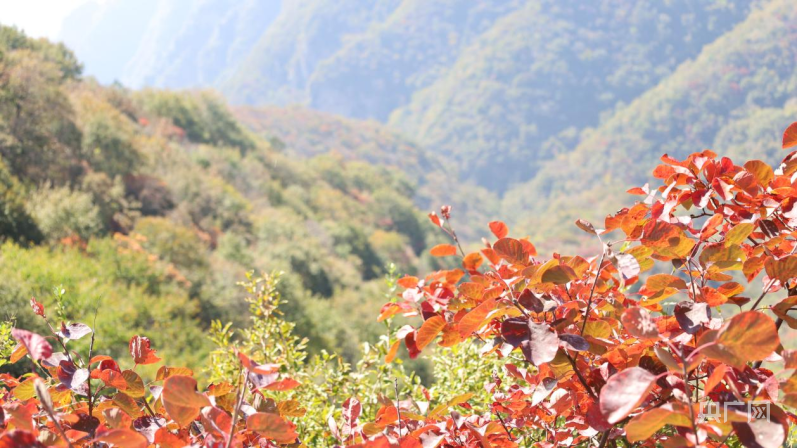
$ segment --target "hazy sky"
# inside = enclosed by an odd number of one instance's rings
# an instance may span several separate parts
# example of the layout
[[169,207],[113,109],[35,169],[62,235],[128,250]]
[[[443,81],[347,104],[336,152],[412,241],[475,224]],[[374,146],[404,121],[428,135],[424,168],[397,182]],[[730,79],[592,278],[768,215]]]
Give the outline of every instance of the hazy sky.
[[23,30],[29,35],[35,37],[46,37],[52,39],[57,38],[64,18],[77,7],[92,0],[0,0],[0,23],[8,25],[15,25]]

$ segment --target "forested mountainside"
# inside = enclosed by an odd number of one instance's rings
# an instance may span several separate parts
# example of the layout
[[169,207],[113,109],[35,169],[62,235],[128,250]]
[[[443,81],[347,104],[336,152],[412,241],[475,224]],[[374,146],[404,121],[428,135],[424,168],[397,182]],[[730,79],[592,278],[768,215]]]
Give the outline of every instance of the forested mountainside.
[[[729,0],[650,2],[604,0],[596,2],[536,0],[398,0],[360,1],[296,0],[232,3],[206,1],[188,5],[172,0],[160,3],[140,42],[137,53],[149,58],[132,57],[122,81],[133,86],[144,84],[165,87],[214,85],[233,102],[257,105],[301,103],[311,108],[355,118],[372,118],[386,123],[434,153],[454,162],[461,178],[500,193],[514,183],[530,180],[542,162],[574,146],[579,129],[600,124],[600,118],[653,86],[747,16],[756,3]],[[224,22],[203,33],[206,21],[225,16]],[[231,67],[222,74],[219,67]],[[115,0],[120,5],[131,0]]]
[[615,210],[627,197],[621,193],[631,186],[644,184],[649,179],[646,172],[631,168],[639,165],[654,166],[657,154],[667,153],[677,158],[697,150],[712,148],[719,154],[739,159],[761,159],[773,164],[782,158],[782,151],[777,143],[786,123],[793,121],[797,110],[797,4],[788,0],[775,0],[753,13],[742,23],[706,47],[695,60],[684,63],[671,75],[627,106],[620,108],[598,127],[584,131],[573,151],[564,153],[543,164],[539,175],[527,184],[518,186],[506,195],[504,209],[506,213],[523,210],[522,226],[551,248],[564,240],[574,243],[575,233],[561,231],[561,222],[572,222],[577,216],[598,219],[604,210]]
[[[246,307],[235,285],[247,270],[286,271],[279,288],[287,302],[285,311],[314,350],[329,349],[355,358],[359,340],[374,340],[382,331],[371,316],[378,312],[388,262],[396,263],[396,271],[411,272],[430,263],[427,252],[427,218],[414,207],[415,184],[394,168],[326,153],[297,158],[290,142],[261,138],[240,125],[217,95],[204,91],[128,90],[118,86],[105,87],[81,76],[81,66],[66,47],[28,38],[13,28],[0,27],[0,233],[5,241],[0,248],[0,304],[4,319],[15,319],[20,327],[37,328],[27,309],[31,295],[69,320],[97,315],[97,336],[106,344],[123,350],[131,334],[142,332],[160,340],[158,345],[173,358],[190,364],[205,355],[209,342],[203,333],[214,321],[243,323]],[[383,142],[386,150],[404,145],[385,136]],[[369,151],[381,151],[383,146],[370,144]]]
[[300,158],[328,154],[348,160],[357,160],[398,170],[416,186],[415,203],[421,210],[435,210],[442,204],[452,205],[457,212],[460,234],[467,240],[476,240],[486,235],[484,229],[475,229],[474,223],[495,220],[500,208],[500,199],[496,194],[478,185],[459,182],[457,167],[444,157],[426,150],[388,127],[373,120],[358,120],[295,105],[291,106],[235,106],[233,112],[240,122],[265,139],[270,141],[275,138],[285,144],[285,153]]
[[[597,124],[602,111],[610,110],[619,102],[630,101],[745,17],[747,2],[703,3],[684,2],[478,1],[401,1],[388,16],[382,8],[367,14],[373,23],[367,27],[354,13],[341,14],[346,2],[317,2],[319,7],[287,8],[234,74],[220,87],[235,103],[301,102],[315,108],[349,116],[382,119],[436,153],[455,161],[463,178],[497,191],[534,175],[538,163],[558,152],[569,131]],[[357,1],[351,9],[366,15]]]
[[[371,123],[351,119],[377,119],[406,144],[426,151],[429,166],[416,173],[414,154],[400,165],[411,179],[420,180],[416,203],[423,207],[451,201],[488,220],[501,215],[547,242],[550,236],[579,246],[582,241],[562,224],[571,222],[577,210],[605,210],[586,206],[601,203],[611,209],[628,186],[643,180],[644,170],[628,170],[629,164],[643,162],[663,152],[681,154],[708,146],[720,152],[769,151],[773,136],[789,122],[793,95],[793,30],[784,18],[794,14],[794,4],[784,0],[683,2],[507,0],[384,0],[372,2],[311,0],[271,2],[257,33],[252,26],[243,26],[232,70],[209,82],[234,102],[256,105],[242,119],[260,134],[265,126],[275,125],[272,134],[288,140],[298,138],[303,150],[316,154],[337,146],[343,156],[375,161],[374,155],[347,151],[339,136],[318,129],[328,125],[354,138],[380,139]],[[176,68],[203,46],[182,44],[164,37],[169,46],[183,56],[166,58]],[[212,9],[196,7],[185,9],[200,24],[200,12]],[[272,105],[302,103],[283,113]],[[171,72],[155,63],[146,69],[156,73]],[[574,197],[578,205],[562,205],[564,197]],[[244,7],[227,4],[230,14]],[[198,5],[217,5],[216,14],[225,8],[209,1]],[[464,202],[451,195],[478,198]],[[501,196],[503,213],[496,213]],[[342,115],[318,114],[307,109]],[[220,49],[229,41],[218,39]]]

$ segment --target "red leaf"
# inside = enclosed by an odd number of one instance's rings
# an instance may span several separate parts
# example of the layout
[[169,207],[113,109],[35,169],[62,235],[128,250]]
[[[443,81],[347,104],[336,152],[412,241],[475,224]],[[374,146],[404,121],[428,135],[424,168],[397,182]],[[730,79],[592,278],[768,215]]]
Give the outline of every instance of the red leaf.
[[690,334],[695,334],[702,326],[702,324],[710,322],[711,310],[708,304],[689,301],[683,301],[676,304],[673,313],[677,321],[683,330]]
[[440,257],[456,255],[457,251],[456,246],[449,244],[441,244],[435,246],[430,250],[430,254],[436,257]]
[[129,346],[129,350],[136,364],[144,365],[158,362],[162,359],[156,356],[156,351],[150,348],[150,340],[146,337],[135,335],[130,341]]
[[767,418],[761,418],[753,419],[749,422],[733,422],[732,425],[736,435],[743,446],[748,447],[775,448],[783,446],[789,433],[790,419],[783,410],[773,404],[768,404],[767,409]]
[[26,330],[16,329],[12,329],[12,336],[25,347],[28,353],[34,361],[39,361],[48,358],[52,355],[52,348],[45,338],[35,333]]
[[641,404],[654,385],[656,377],[645,369],[638,367],[630,367],[610,377],[600,392],[599,406],[601,412],[609,423],[613,424],[622,420]]
[[659,337],[659,333],[657,325],[653,318],[647,310],[639,307],[633,307],[624,311],[621,317],[623,325],[628,333],[633,336],[640,339],[655,339]]
[[97,378],[101,380],[108,386],[123,390],[127,389],[127,383],[125,379],[121,373],[112,369],[106,369],[99,372]]
[[442,227],[441,223],[439,218],[435,212],[431,212],[428,216],[431,222],[437,226],[440,227]]
[[39,442],[33,434],[27,431],[21,430],[13,430],[2,433],[0,437],[0,448],[17,448],[21,447],[32,448],[45,448],[45,445]]
[[253,373],[267,375],[276,372],[279,368],[279,364],[265,364],[261,365],[254,362],[247,356],[241,352],[237,352],[237,355],[243,366],[248,370]]
[[494,221],[489,223],[489,227],[492,232],[496,237],[496,238],[501,239],[506,237],[508,233],[508,228],[506,224],[501,221]]
[[227,412],[215,406],[210,406],[202,409],[201,414],[203,425],[206,429],[215,435],[227,438],[232,425],[232,418]]
[[341,431],[348,436],[351,435],[358,424],[358,419],[361,413],[362,407],[361,403],[356,398],[350,397],[343,403],[342,407],[343,425]]
[[246,421],[246,425],[249,430],[255,431],[267,438],[273,439],[279,443],[286,444],[294,442],[298,436],[295,430],[295,425],[276,414],[270,413],[261,413],[257,412],[249,416]]
[[540,323],[529,322],[528,326],[530,334],[530,339],[522,342],[520,345],[526,360],[537,366],[552,361],[555,357],[559,347],[559,339],[556,332],[549,325]]
[[797,146],[797,121],[788,126],[783,135],[782,148],[784,149],[788,149],[792,147]]
[[31,297],[30,301],[30,305],[34,313],[42,317],[46,317],[45,314],[45,309],[43,305],[34,298],[36,297]]
[[417,347],[415,339],[417,333],[413,330],[406,335],[404,339],[405,344],[408,350],[410,358],[414,359],[420,354],[420,350]]

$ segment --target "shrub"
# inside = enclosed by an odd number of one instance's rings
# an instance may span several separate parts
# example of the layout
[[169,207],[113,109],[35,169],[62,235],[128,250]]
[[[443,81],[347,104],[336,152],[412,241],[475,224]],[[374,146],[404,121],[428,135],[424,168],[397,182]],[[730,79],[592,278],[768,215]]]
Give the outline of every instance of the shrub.
[[49,241],[56,241],[74,235],[86,239],[100,231],[103,227],[99,208],[93,201],[92,194],[63,187],[44,186],[33,192],[26,203],[27,212],[32,216],[38,227]]

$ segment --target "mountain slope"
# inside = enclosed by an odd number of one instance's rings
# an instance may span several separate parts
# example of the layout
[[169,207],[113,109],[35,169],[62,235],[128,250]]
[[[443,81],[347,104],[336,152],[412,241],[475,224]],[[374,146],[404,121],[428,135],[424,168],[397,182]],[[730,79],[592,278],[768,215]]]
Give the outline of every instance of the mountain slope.
[[506,1],[502,0],[405,0],[384,20],[371,26],[363,33],[351,36],[340,49],[317,66],[307,85],[309,95],[308,102],[313,108],[358,118],[374,118],[385,122],[393,110],[408,103],[414,92],[435,82],[455,62],[461,51],[497,20],[522,6],[521,0]]
[[347,35],[362,32],[375,22],[380,21],[398,6],[401,0],[380,0],[364,3],[357,0],[339,0],[332,2],[324,0],[286,1],[273,25],[264,29],[261,37],[231,76],[220,84],[222,90],[233,103],[262,104],[275,103],[280,104],[303,103],[307,100],[306,86],[317,65],[330,56],[342,46]]
[[742,23],[705,48],[695,60],[684,63],[670,76],[627,106],[620,109],[600,126],[582,133],[580,142],[574,150],[543,164],[536,178],[508,193],[505,202],[505,210],[528,210],[521,225],[552,247],[563,241],[578,242],[568,228],[563,230],[561,224],[589,214],[593,220],[619,206],[627,188],[645,183],[658,155],[665,152],[677,158],[707,148],[734,156],[764,159],[771,162],[781,158],[776,144],[784,127],[793,120],[797,108],[794,99],[797,94],[797,73],[793,70],[797,59],[797,9],[789,0],[775,0],[756,10]]
[[256,133],[267,139],[276,139],[284,144],[291,154],[303,158],[311,157],[328,153],[337,154],[349,160],[360,160],[377,165],[391,167],[417,182],[422,176],[424,170],[439,170],[441,165],[417,145],[403,138],[385,126],[375,121],[359,121],[299,106],[263,106],[259,107],[239,106],[232,109],[237,119]]
[[401,173],[413,187],[415,204],[422,210],[435,210],[443,204],[452,205],[457,215],[458,233],[466,239],[475,240],[484,235],[475,226],[498,218],[499,199],[496,195],[476,185],[459,184],[456,169],[452,164],[403,137],[388,127],[373,120],[356,120],[299,106],[238,106],[233,108],[233,112],[239,121],[257,134],[281,147],[286,156],[301,160],[327,154],[345,161],[359,161],[387,169],[394,173]]
[[[372,318],[381,305],[383,278],[392,262],[398,272],[409,273],[436,263],[426,252],[428,235],[433,231],[425,215],[414,206],[415,185],[396,169],[323,152],[300,157],[283,142],[258,138],[235,119],[218,95],[205,91],[128,90],[118,86],[106,87],[80,76],[80,66],[66,47],[28,38],[12,28],[0,27],[0,266],[0,306],[7,318],[16,317],[18,325],[30,328],[40,324],[27,310],[31,295],[36,297],[61,320],[83,320],[98,308],[97,326],[108,345],[124,348],[130,335],[138,332],[170,343],[156,344],[186,362],[202,358],[209,342],[201,333],[217,320],[241,324],[247,305],[235,284],[249,271],[284,271],[279,289],[288,304],[283,309],[313,350],[328,349],[352,359],[359,353],[358,341],[376,339],[383,330]],[[405,146],[382,147],[369,139],[369,152],[399,149]],[[368,320],[351,317],[352,309],[369,316]]]
[[723,7],[706,2],[699,4],[684,1],[647,3],[631,2],[529,1],[520,9],[504,17],[462,52],[454,65],[433,84],[415,93],[409,105],[394,112],[389,123],[423,144],[457,161],[465,177],[495,190],[502,190],[512,183],[533,177],[540,163],[554,156],[573,130],[597,124],[602,113],[613,108],[615,104],[629,101],[656,83],[743,17],[746,12],[742,2],[732,2]]

